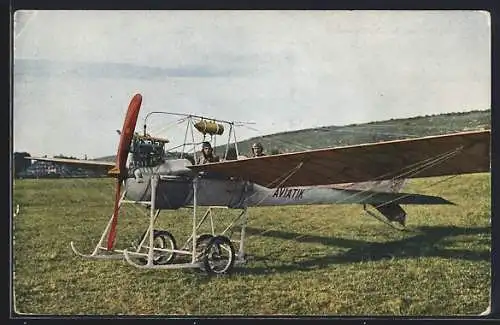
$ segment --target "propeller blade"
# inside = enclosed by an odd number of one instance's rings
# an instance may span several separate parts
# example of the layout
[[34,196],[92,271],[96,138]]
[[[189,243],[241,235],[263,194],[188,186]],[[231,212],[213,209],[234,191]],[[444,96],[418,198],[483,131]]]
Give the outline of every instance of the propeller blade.
[[126,179],[127,175],[126,165],[127,157],[131,143],[143,97],[139,94],[136,94],[130,101],[122,129],[120,136],[119,146],[118,147],[115,167],[108,172],[109,174],[117,177],[117,181],[115,191],[115,197],[113,217],[108,237],[107,246],[108,251],[113,249],[116,236],[116,228],[118,220],[119,206],[119,201],[121,197],[121,187],[122,181]]
[[115,189],[115,197],[114,208],[113,217],[110,230],[108,235],[107,246],[107,250],[109,251],[113,249],[115,241],[116,235],[116,228],[118,219],[119,207],[119,202],[121,195],[121,186],[122,180],[118,178],[117,181]]
[[130,102],[126,115],[120,136],[119,146],[118,147],[115,167],[110,170],[108,174],[123,178],[126,176],[126,165],[127,157],[130,145],[133,137],[136,124],[138,116],[142,101],[142,96],[136,93]]

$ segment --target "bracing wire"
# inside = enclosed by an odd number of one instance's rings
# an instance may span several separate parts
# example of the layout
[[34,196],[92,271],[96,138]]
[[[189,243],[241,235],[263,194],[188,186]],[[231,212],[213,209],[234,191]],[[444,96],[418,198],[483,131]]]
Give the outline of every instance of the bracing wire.
[[[409,178],[417,175],[423,171],[435,166],[451,158],[460,152],[461,148],[457,148],[448,152],[431,157],[405,167],[404,167],[395,173],[399,172],[399,174],[395,174],[394,176],[390,177],[392,180],[399,179],[406,177]],[[377,184],[373,183],[372,186],[366,189],[358,191],[355,193],[348,196],[343,200],[337,203],[341,204],[344,202],[352,199],[356,197],[361,196],[368,192],[373,192],[364,198],[367,199],[378,194],[372,191],[377,187]],[[393,173],[387,173],[370,180],[366,183],[387,179],[387,177],[393,175]],[[352,189],[352,187],[357,183],[353,183],[348,186],[344,188],[338,190],[347,192]],[[414,167],[408,171],[402,172],[402,170],[406,170],[409,166]],[[389,202],[383,203],[388,204]]]
[[[417,175],[423,171],[446,161],[459,153],[462,149],[462,147],[457,148],[449,151],[420,161],[400,169],[398,174],[394,175],[392,179],[399,179],[404,176],[409,177]],[[340,204],[353,198],[371,192],[368,196],[364,197],[364,200],[378,194],[372,192],[376,185],[375,183],[370,188],[359,191],[346,197],[337,203]],[[279,183],[277,187],[281,186],[285,182],[302,167],[302,162],[301,164],[284,173],[270,183],[270,184],[274,183],[283,177],[283,180]],[[379,207],[397,201],[411,194],[398,197],[396,199],[374,206]],[[386,173],[388,174],[381,175],[367,182],[372,182],[375,180],[384,180],[388,176],[395,173]],[[438,181],[428,186],[427,188],[451,179],[459,175],[452,175],[452,176]],[[401,230],[390,223],[383,220],[375,215],[370,214],[379,220],[396,229]],[[353,186],[357,183],[353,183],[346,188],[337,190],[349,192],[351,186]],[[262,201],[271,195],[271,193],[269,193],[254,206],[258,206]],[[262,234],[271,230],[267,229],[259,233]],[[295,238],[297,239],[305,236],[303,234]],[[411,170],[406,171],[409,167]]]

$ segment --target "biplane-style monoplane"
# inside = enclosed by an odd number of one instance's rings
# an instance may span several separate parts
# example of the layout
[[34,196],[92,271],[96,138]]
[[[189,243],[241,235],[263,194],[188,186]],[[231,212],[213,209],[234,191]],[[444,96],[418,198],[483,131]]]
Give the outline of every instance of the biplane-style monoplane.
[[[400,205],[413,204],[453,204],[442,197],[400,192],[405,179],[482,172],[490,172],[490,130],[478,131],[315,150],[250,158],[239,156],[235,132],[238,123],[194,115],[152,111],[145,116],[143,135],[134,131],[143,97],[137,93],[130,102],[122,128],[115,162],[29,157],[29,159],[107,168],[109,175],[116,178],[115,200],[113,213],[92,254],[86,255],[79,253],[72,242],[71,247],[76,254],[89,258],[108,259],[124,259],[137,268],[199,268],[208,273],[222,274],[231,270],[235,263],[245,263],[245,232],[248,208],[258,206],[329,204],[361,204],[365,210],[374,215],[367,207],[375,208],[387,223],[404,227],[406,214]],[[115,243],[119,210],[123,203],[141,204],[150,209],[149,223],[135,248],[117,249]],[[170,140],[151,136],[147,129],[147,120],[156,114],[182,115],[187,122],[184,143],[176,148],[178,156],[168,156],[164,145]],[[161,210],[171,210],[180,208],[192,208],[192,232],[183,246],[178,246],[172,230],[155,229],[155,224]],[[224,155],[219,162],[197,165],[184,154],[186,146],[197,147],[209,134],[211,141],[228,129],[229,133]],[[199,234],[201,225],[209,220],[213,223],[211,211],[217,208],[235,209],[236,216],[223,232]],[[239,227],[239,240],[231,239],[226,232],[234,227]],[[194,128],[203,135],[202,141],[195,141]],[[200,219],[197,211],[201,207],[208,207]],[[188,128],[191,128],[191,142],[188,141]],[[230,149],[237,152],[230,157]],[[237,253],[234,247],[239,241]]]

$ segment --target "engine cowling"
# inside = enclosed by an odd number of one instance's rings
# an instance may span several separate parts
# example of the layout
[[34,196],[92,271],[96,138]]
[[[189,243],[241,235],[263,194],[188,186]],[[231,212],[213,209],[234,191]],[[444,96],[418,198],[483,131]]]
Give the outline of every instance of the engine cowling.
[[126,182],[126,198],[135,201],[151,201],[151,177],[155,174],[159,175],[159,180],[157,188],[155,206],[160,209],[177,209],[183,206],[190,200],[192,193],[192,180],[194,176],[194,172],[186,167],[192,164],[189,160],[185,159],[166,160],[163,164],[155,167],[135,167]]

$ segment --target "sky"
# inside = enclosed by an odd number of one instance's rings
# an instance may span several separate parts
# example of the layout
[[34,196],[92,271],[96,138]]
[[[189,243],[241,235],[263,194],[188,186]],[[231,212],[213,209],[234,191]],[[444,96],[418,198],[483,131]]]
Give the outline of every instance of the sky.
[[[59,154],[93,158],[114,154],[119,140],[116,130],[121,128],[128,103],[135,93],[142,93],[143,101],[137,129],[141,131],[144,114],[153,111],[169,111],[203,115],[228,120],[256,122],[250,126],[237,128],[238,139],[319,126],[342,125],[439,113],[489,109],[491,95],[490,18],[488,13],[479,11],[17,11],[14,16],[13,113],[13,150],[51,156]],[[155,135],[184,138],[183,130],[177,130]],[[163,129],[160,118],[152,121],[156,130]]]

